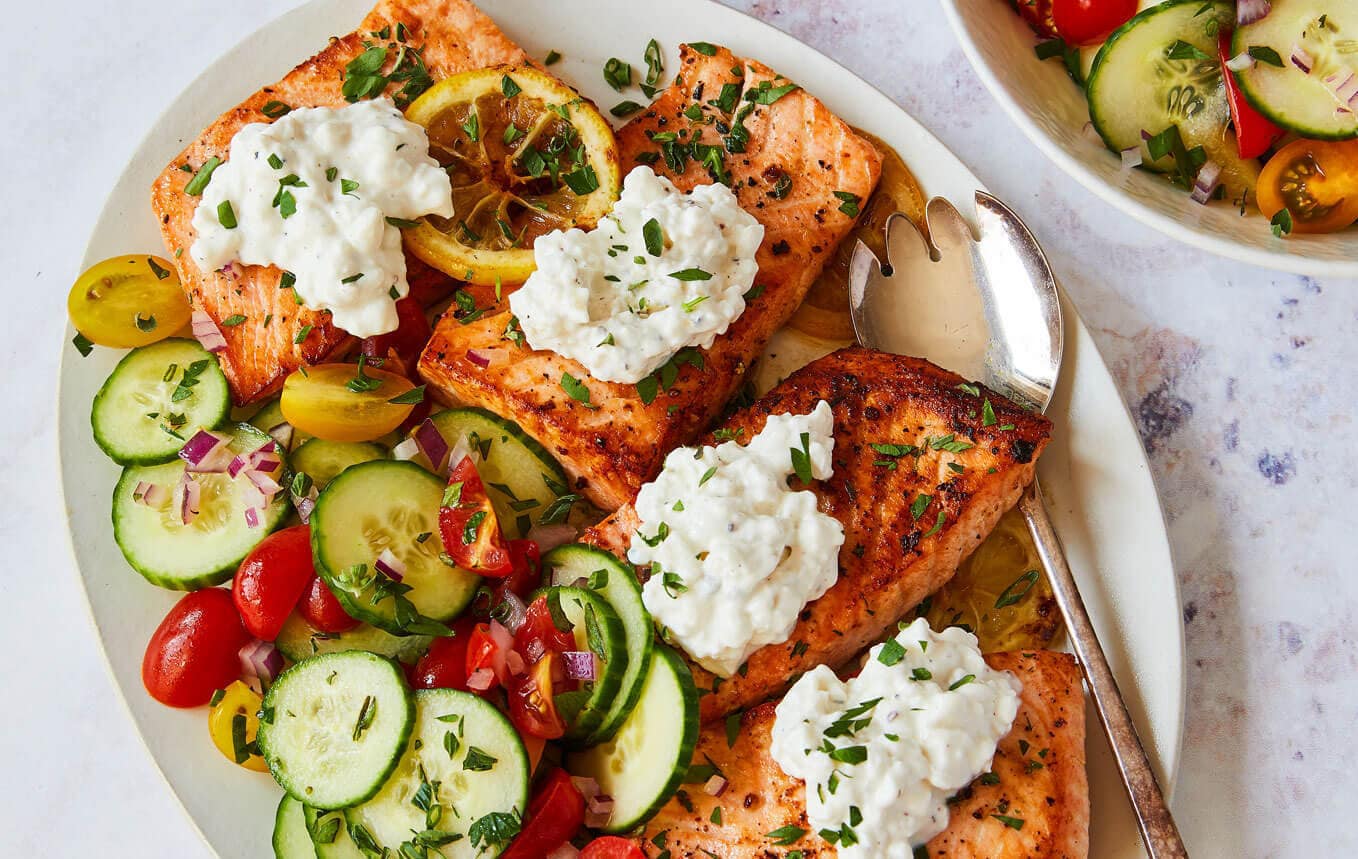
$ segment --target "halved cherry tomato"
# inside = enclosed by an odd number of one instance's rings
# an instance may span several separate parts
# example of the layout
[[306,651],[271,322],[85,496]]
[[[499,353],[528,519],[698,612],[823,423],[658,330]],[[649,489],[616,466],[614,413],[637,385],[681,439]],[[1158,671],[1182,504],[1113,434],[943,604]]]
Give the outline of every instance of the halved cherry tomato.
[[1285,132],[1253,107],[1244,97],[1234,74],[1225,64],[1231,59],[1231,31],[1224,27],[1219,34],[1219,60],[1222,66],[1222,77],[1225,84],[1233,125],[1236,133],[1238,154],[1244,159],[1257,158],[1264,154]]
[[410,685],[416,689],[448,688],[467,691],[467,655],[475,621],[471,616],[463,616],[452,624],[454,636],[435,638],[426,654],[419,659],[409,674]]
[[1259,178],[1256,194],[1258,207],[1265,216],[1272,218],[1285,207],[1291,214],[1294,233],[1325,233],[1344,229],[1358,220],[1358,140],[1335,142],[1299,140],[1286,145],[1268,161]]
[[498,523],[498,519],[470,455],[464,456],[461,461],[455,464],[449,476],[449,488],[445,496],[446,506],[439,508],[439,523],[445,549],[458,566],[483,576],[500,577],[512,573],[512,562]]
[[514,638],[503,626],[493,619],[488,623],[478,623],[470,634],[466,662],[468,678],[482,670],[489,669],[494,673],[496,682],[502,685],[508,684],[510,675],[507,665],[510,651],[514,649]]
[[506,592],[511,592],[523,599],[542,585],[542,573],[539,547],[535,541],[523,539],[524,540],[508,540],[507,545],[511,563],[511,573],[501,580],[495,589],[495,603],[500,602]]
[[540,859],[572,838],[584,824],[585,799],[572,782],[569,774],[564,769],[555,769],[542,783],[529,803],[528,814],[520,833],[501,855],[501,859]]
[[394,352],[404,364],[407,372],[412,371],[432,332],[423,308],[414,297],[408,296],[395,302],[399,321],[397,329],[389,333],[363,339],[360,345],[361,354],[375,359],[386,360],[390,352]]
[[322,632],[335,633],[347,631],[359,625],[360,621],[347,614],[324,580],[317,576],[313,576],[297,605],[298,612],[312,627]]
[[189,323],[192,311],[172,264],[163,258],[145,255],[125,255],[104,260],[84,272],[74,283],[68,295],[68,314],[79,332],[95,344],[118,348],[133,348],[150,344],[175,334]]
[[510,719],[518,730],[522,733],[548,740],[560,738],[565,733],[565,724],[556,710],[554,702],[555,687],[554,676],[563,673],[557,652],[548,650],[531,667],[527,674],[511,677],[508,686]]
[[[242,681],[237,680],[224,689],[221,699],[212,708],[209,714],[209,731],[214,744],[225,757],[243,768],[259,772],[268,772],[268,767],[263,757],[244,747],[255,741],[258,728],[257,714],[262,702],[261,696]],[[238,739],[244,755],[243,759],[237,759]],[[240,719],[243,730],[238,738],[236,725]]]
[[1113,31],[1131,19],[1137,12],[1138,0],[1052,0],[1052,14],[1057,32],[1070,45],[1091,45],[1104,41]]
[[547,651],[563,652],[577,649],[573,631],[565,631],[558,629],[554,621],[545,596],[540,596],[527,607],[525,619],[515,636],[515,648],[530,664],[536,662]]
[[413,390],[414,385],[402,375],[366,365],[366,357],[358,364],[333,363],[298,369],[285,380],[280,402],[284,417],[296,428],[310,435],[329,440],[351,442],[374,440],[395,430],[412,411],[413,403],[391,402]]
[[241,675],[238,651],[252,639],[241,621],[230,592],[220,588],[209,588],[187,594],[170,610],[152,635],[143,658],[142,673],[143,684],[151,696],[162,703],[176,707],[195,707],[207,704],[215,691],[226,687]]
[[605,836],[594,839],[580,852],[580,859],[645,859],[644,854],[640,848],[627,839],[616,836]]
[[313,566],[309,526],[301,525],[279,531],[266,537],[246,557],[236,572],[232,586],[234,603],[247,630],[256,637],[268,641],[274,640],[311,581],[316,578]]

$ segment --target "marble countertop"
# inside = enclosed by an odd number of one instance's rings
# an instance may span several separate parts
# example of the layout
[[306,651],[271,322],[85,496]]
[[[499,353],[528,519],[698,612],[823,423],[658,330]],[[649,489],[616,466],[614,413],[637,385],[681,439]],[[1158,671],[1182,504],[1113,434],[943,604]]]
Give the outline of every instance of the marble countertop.
[[[1358,721],[1358,523],[1349,506],[1358,484],[1358,378],[1346,362],[1358,355],[1358,282],[1306,278],[1252,268],[1194,251],[1121,215],[1072,183],[1022,138],[973,75],[933,0],[725,0],[823,50],[878,86],[932,130],[1029,221],[1086,319],[1133,412],[1161,490],[1182,586],[1188,650],[1188,710],[1176,809],[1194,856],[1263,859],[1358,855],[1358,829],[1351,821]],[[9,191],[0,212],[11,311],[0,318],[10,405],[0,423],[0,481],[11,498],[0,521],[0,542],[20,560],[0,580],[0,603],[11,609],[0,631],[0,647],[15,656],[5,670],[6,726],[0,734],[0,819],[9,855],[209,856],[144,751],[106,673],[67,550],[55,479],[54,390],[66,292],[103,197],[149,123],[185,82],[248,32],[301,0],[129,0],[120,4],[78,0],[53,14],[28,16],[11,40],[13,95],[0,148]]]

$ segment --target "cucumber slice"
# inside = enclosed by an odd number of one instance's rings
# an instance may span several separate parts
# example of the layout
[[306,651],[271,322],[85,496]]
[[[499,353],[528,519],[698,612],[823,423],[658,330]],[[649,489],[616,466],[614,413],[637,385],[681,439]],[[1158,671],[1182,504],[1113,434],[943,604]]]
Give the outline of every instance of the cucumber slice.
[[[175,590],[193,590],[219,584],[230,578],[247,553],[286,519],[292,509],[283,496],[276,496],[262,513],[257,527],[251,527],[246,520],[243,490],[248,485],[245,477],[233,478],[224,473],[196,475],[201,491],[199,513],[188,525],[182,523],[178,514],[181,490],[175,490],[184,474],[184,462],[177,460],[162,465],[126,467],[114,491],[112,515],[115,539],[129,564],[154,585]],[[231,448],[238,452],[249,452],[271,441],[269,437],[246,423],[227,428],[233,437]],[[134,500],[134,491],[142,481],[172,490],[170,501],[153,507]],[[285,464],[272,476],[284,484]]]
[[284,794],[277,808],[272,839],[273,850],[276,859],[318,859],[307,826],[304,805],[288,794]]
[[[1145,169],[1165,173],[1176,171],[1176,160],[1169,154],[1154,160],[1141,132],[1157,135],[1172,125],[1177,126],[1186,149],[1202,146],[1206,157],[1221,166],[1226,199],[1238,200],[1245,191],[1252,193],[1258,177],[1258,163],[1238,157],[1234,133],[1228,129],[1230,111],[1217,54],[1217,33],[1234,22],[1234,5],[1223,0],[1172,0],[1144,10],[1112,34],[1097,55],[1086,87],[1092,124],[1113,152],[1140,146]],[[1172,48],[1181,58],[1170,59]]]
[[363,462],[387,459],[387,450],[379,444],[362,442],[355,443],[330,441],[312,437],[294,449],[290,461],[294,472],[306,472],[318,489],[324,489],[335,477],[348,468]]
[[224,421],[230,408],[228,385],[216,358],[193,340],[172,338],[130,351],[120,361],[94,398],[91,415],[94,439],[101,449],[119,465],[141,465],[163,463],[174,459],[189,434],[199,427],[213,429]]
[[361,624],[350,630],[338,633],[323,633],[310,626],[305,619],[294,613],[286,620],[274,643],[289,661],[298,662],[319,654],[357,650],[365,651],[408,664],[414,663],[426,652],[434,637],[427,635],[396,636],[368,624]]
[[[1270,13],[1259,21],[1236,29],[1231,49],[1234,55],[1259,47],[1271,48],[1283,62],[1281,67],[1258,61],[1236,75],[1244,96],[1255,108],[1278,125],[1312,139],[1342,140],[1358,137],[1358,113],[1351,112],[1355,106],[1342,104],[1337,95],[1338,86],[1351,75],[1358,75],[1358,50],[1353,39],[1358,32],[1358,7],[1349,0],[1274,0]],[[1314,63],[1309,75],[1289,60],[1296,46],[1302,48]]]
[[[440,622],[453,618],[469,604],[480,580],[478,576],[444,563],[439,557],[444,551],[437,518],[445,487],[441,479],[412,462],[374,461],[353,466],[334,479],[319,496],[310,520],[313,554],[317,571],[350,615],[396,635],[435,632],[422,618]],[[393,595],[392,581],[374,570],[374,562],[384,549],[390,549],[406,567],[401,584],[410,591]]]
[[544,521],[564,521],[569,510],[553,509],[557,498],[569,494],[567,477],[559,464],[548,451],[513,422],[480,408],[456,408],[437,413],[430,418],[451,447],[459,437],[466,437],[468,446],[479,453],[478,472],[487,490],[503,532],[510,538],[524,538],[534,523]]
[[348,834],[344,811],[326,811],[307,806],[304,811],[306,828],[313,846],[316,859],[367,859],[354,843]]
[[530,772],[527,754],[515,728],[495,707],[474,694],[448,689],[434,689],[415,692],[416,724],[400,763],[380,792],[369,801],[346,812],[350,838],[371,853],[396,856],[423,855],[402,849],[419,833],[434,829],[450,840],[438,848],[444,859],[467,859],[498,856],[509,839],[502,836],[516,833],[527,803]]
[[566,545],[553,550],[542,559],[549,585],[571,585],[585,579],[585,587],[603,597],[618,616],[624,632],[626,651],[626,666],[608,711],[598,726],[583,742],[588,746],[611,740],[637,703],[650,665],[655,638],[652,618],[644,607],[641,588],[632,570],[610,553],[586,545]]
[[378,792],[396,765],[410,735],[415,707],[401,671],[389,660],[360,650],[321,655],[296,664],[284,671],[266,693],[262,703],[258,743],[273,776],[288,794],[308,805],[322,809],[345,808],[365,801]]
[[599,661],[595,681],[581,681],[579,689],[554,695],[554,705],[567,727],[563,738],[568,744],[580,746],[599,729],[615,702],[627,664],[627,651],[625,631],[619,618],[607,601],[592,590],[570,586],[554,586],[535,594],[534,599],[545,594],[555,618],[557,607],[573,628],[577,651],[593,651]]
[[[249,423],[264,432],[268,432],[275,427],[288,422],[282,413],[280,400],[275,398],[260,409],[249,419]],[[295,449],[313,437],[294,427],[291,442],[288,448]]]
[[615,798],[613,812],[604,832],[625,833],[646,822],[674,795],[688,770],[696,744],[699,726],[698,696],[689,669],[672,649],[658,644],[638,703],[610,742],[566,757],[566,767],[572,774],[595,778],[602,792]]

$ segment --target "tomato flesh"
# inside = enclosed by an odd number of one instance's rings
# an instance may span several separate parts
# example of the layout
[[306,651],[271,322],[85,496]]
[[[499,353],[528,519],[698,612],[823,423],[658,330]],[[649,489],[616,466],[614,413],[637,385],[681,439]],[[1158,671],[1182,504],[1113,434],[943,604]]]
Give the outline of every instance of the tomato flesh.
[[512,677],[508,683],[510,719],[520,732],[546,740],[556,739],[564,735],[566,727],[554,704],[554,696],[557,691],[555,678],[564,675],[564,670],[559,662],[560,657],[556,652],[547,651],[534,663],[526,674]]
[[114,348],[133,348],[150,344],[175,334],[189,323],[192,311],[171,263],[160,257],[127,255],[106,259],[87,270],[75,281],[68,295],[68,313],[76,329],[93,343]]
[[392,332],[362,339],[360,353],[372,359],[385,360],[393,353],[403,363],[406,375],[412,371],[432,333],[428,320],[423,309],[414,297],[408,296],[395,302],[398,318],[398,327]]
[[1222,78],[1225,84],[1232,121],[1236,134],[1238,154],[1244,159],[1257,158],[1264,154],[1285,132],[1253,107],[1244,97],[1234,73],[1225,65],[1231,58],[1231,34],[1224,28],[1219,35],[1219,60],[1222,65]]
[[1285,146],[1268,161],[1260,175],[1256,195],[1260,211],[1271,219],[1286,207],[1292,218],[1292,231],[1298,233],[1326,233],[1344,229],[1358,220],[1358,140],[1338,142],[1299,140]]
[[1067,43],[1074,45],[1092,45],[1103,41],[1116,29],[1136,15],[1139,0],[1052,0],[1052,14],[1056,30]]
[[413,390],[414,385],[402,375],[368,366],[364,357],[361,364],[326,364],[300,369],[287,377],[279,402],[284,416],[296,429],[313,436],[333,441],[356,442],[376,439],[396,429],[413,410],[415,404],[390,402]]
[[454,636],[435,639],[426,654],[420,658],[409,675],[411,686],[420,689],[445,688],[469,691],[466,682],[468,677],[467,658],[471,636],[475,625],[473,617],[465,616],[453,624]]
[[566,842],[576,834],[583,825],[586,805],[583,795],[573,784],[566,770],[556,769],[543,782],[530,801],[527,818],[520,833],[501,855],[501,859],[539,859]]
[[318,576],[313,576],[306,588],[297,606],[299,612],[309,625],[322,632],[331,633],[345,632],[358,626],[360,622],[348,614],[325,582]]
[[1054,38],[1058,36],[1055,25],[1052,19],[1052,0],[1010,0],[1016,11],[1028,24],[1033,31],[1044,38]]
[[515,649],[519,651],[529,663],[535,662],[547,651],[565,652],[577,649],[573,631],[565,631],[558,629],[553,619],[545,596],[540,596],[528,606],[524,622],[515,636]]
[[301,525],[279,531],[265,538],[249,553],[236,572],[232,586],[233,600],[246,629],[255,637],[269,641],[274,640],[311,581],[316,578],[313,566],[309,526]]
[[641,849],[629,840],[618,836],[604,836],[595,839],[583,848],[580,854],[580,859],[645,859],[644,854]]
[[238,761],[236,729],[237,719],[243,719],[244,732],[242,746],[255,742],[258,726],[258,713],[262,700],[261,696],[242,681],[236,680],[224,689],[221,699],[213,706],[209,714],[209,731],[214,744],[227,759],[246,769],[259,772],[268,772],[267,764],[260,755],[241,748],[246,755]]
[[495,590],[495,603],[502,601],[506,592],[512,593],[521,598],[525,598],[542,585],[542,575],[540,551],[536,541],[526,540],[509,540],[507,544],[511,565],[511,572],[499,582]]
[[238,651],[252,639],[240,619],[231,592],[220,588],[209,588],[187,594],[170,610],[152,635],[143,658],[142,677],[145,688],[155,700],[173,707],[195,707],[207,704],[216,690],[224,688],[240,677],[241,669]]
[[470,456],[465,456],[451,470],[444,506],[439,511],[440,531],[446,551],[459,567],[487,577],[500,577],[508,575],[513,571],[511,556],[503,538],[494,509]]

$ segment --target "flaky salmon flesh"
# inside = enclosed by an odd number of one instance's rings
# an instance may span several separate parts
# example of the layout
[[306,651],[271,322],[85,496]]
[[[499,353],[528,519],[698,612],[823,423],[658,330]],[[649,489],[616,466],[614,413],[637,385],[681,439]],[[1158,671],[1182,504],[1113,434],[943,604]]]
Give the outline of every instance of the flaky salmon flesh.
[[[1009,733],[999,743],[990,772],[959,792],[949,803],[949,826],[925,846],[928,859],[1087,859],[1089,809],[1085,759],[1085,722],[1080,670],[1071,655],[1049,651],[993,653],[985,657],[991,668],[1013,672],[1022,683],[1020,708]],[[789,856],[795,851],[804,859],[833,859],[837,849],[821,839],[806,817],[805,784],[786,775],[769,754],[775,706],[771,701],[742,714],[737,732],[716,721],[701,730],[694,761],[711,765],[728,783],[718,796],[707,793],[701,783],[686,784],[634,840],[648,856],[760,859]]]
[[[410,46],[419,47],[430,75],[436,80],[456,73],[501,64],[523,64],[528,57],[500,31],[493,21],[465,0],[381,0],[353,33],[333,39],[324,49],[292,70],[277,83],[264,87],[221,116],[167,166],[152,186],[152,206],[172,259],[193,307],[204,311],[220,326],[228,348],[218,356],[237,405],[255,402],[277,391],[289,373],[342,351],[351,338],[332,324],[329,315],[298,304],[291,290],[280,288],[281,270],[272,266],[231,266],[221,271],[201,272],[188,253],[196,236],[191,222],[199,199],[184,192],[195,171],[212,156],[225,160],[233,136],[246,124],[271,121],[263,109],[272,103],[296,107],[339,107],[346,103],[341,91],[345,66],[364,51],[364,40],[386,42],[376,34],[396,32],[399,24]],[[407,254],[408,276],[413,296],[429,304],[450,285],[449,279]],[[242,316],[241,324],[221,327],[221,321]],[[300,343],[296,342],[303,329],[310,329]]]
[[[822,400],[828,401],[834,416],[833,476],[812,485],[822,511],[841,521],[846,536],[839,556],[839,578],[827,593],[804,608],[788,641],[757,650],[738,673],[722,681],[695,664],[690,666],[701,695],[701,712],[704,722],[750,707],[777,693],[816,664],[840,667],[865,649],[953,576],[964,558],[978,546],[1033,478],[1035,465],[1051,434],[1049,420],[925,361],[851,346],[808,364],[724,424],[724,437],[753,438],[771,414],[807,414]],[[623,558],[639,524],[629,504],[586,533],[584,539]],[[918,453],[888,456],[871,445],[909,445]]]
[[[745,93],[762,85],[781,86],[788,82],[766,66],[715,47],[709,55],[683,45],[677,78],[647,109],[617,132],[623,173],[644,160],[683,191],[714,180],[708,168],[692,160],[668,157],[652,136],[663,131],[723,147],[717,126],[728,127],[740,110],[749,139],[744,152],[725,155],[724,166],[740,205],[766,228],[757,256],[758,273],[747,309],[713,345],[679,366],[677,376],[660,390],[596,380],[579,363],[549,351],[535,351],[508,332],[509,312],[491,313],[465,325],[448,313],[439,323],[419,365],[422,377],[444,401],[481,406],[512,419],[557,457],[579,491],[607,512],[629,502],[643,483],[657,474],[667,451],[690,441],[706,428],[745,381],[747,371],[774,332],[790,318],[840,241],[852,229],[856,216],[842,211],[837,192],[866,200],[876,186],[882,160],[877,150],[805,90],[795,90],[767,105],[745,101],[726,114],[711,104],[724,85],[735,84]],[[565,372],[582,381],[589,392],[588,405],[569,395],[560,383]],[[697,103],[716,122],[695,122],[683,113]]]

